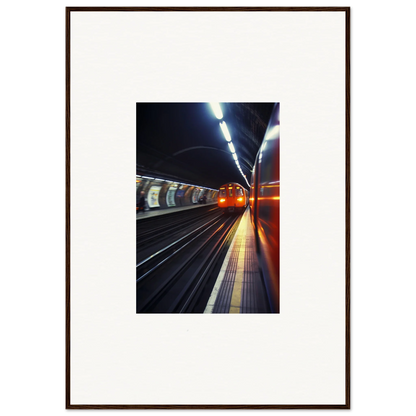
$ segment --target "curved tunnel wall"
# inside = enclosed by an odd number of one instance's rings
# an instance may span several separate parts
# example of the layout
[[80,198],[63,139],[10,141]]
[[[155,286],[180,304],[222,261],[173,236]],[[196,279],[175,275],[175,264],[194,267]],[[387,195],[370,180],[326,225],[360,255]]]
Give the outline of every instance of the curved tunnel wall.
[[167,209],[173,207],[178,207],[198,204],[199,198],[205,195],[207,203],[217,203],[218,190],[204,187],[165,180],[152,178],[136,175],[136,206],[137,206],[141,193],[143,190],[146,201],[146,209],[154,210],[155,209]]

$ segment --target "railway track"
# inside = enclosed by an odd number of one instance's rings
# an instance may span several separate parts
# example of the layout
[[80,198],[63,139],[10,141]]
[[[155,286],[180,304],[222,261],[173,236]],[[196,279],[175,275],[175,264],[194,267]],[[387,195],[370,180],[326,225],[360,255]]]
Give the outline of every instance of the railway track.
[[240,220],[242,216],[232,217],[221,214],[204,222],[189,232],[138,262],[136,266],[136,313],[202,313],[209,297],[227,250]]
[[175,241],[209,220],[220,216],[222,212],[216,207],[205,207],[197,209],[193,212],[168,214],[162,216],[146,218],[142,220],[136,221],[136,265],[151,254],[159,250],[170,243]]

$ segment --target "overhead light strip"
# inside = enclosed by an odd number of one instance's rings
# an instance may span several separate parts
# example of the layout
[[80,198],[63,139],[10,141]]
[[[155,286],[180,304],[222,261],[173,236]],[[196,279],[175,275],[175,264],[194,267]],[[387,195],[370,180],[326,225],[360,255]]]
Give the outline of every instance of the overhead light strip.
[[220,106],[219,103],[210,103],[210,105],[214,113],[217,118],[218,119],[222,120],[219,124],[225,138],[228,143],[229,148],[232,155],[241,174],[244,178],[247,183],[248,186],[250,186],[245,175],[243,173],[238,161],[238,157],[236,153],[235,148],[232,142],[232,139],[230,134],[226,123],[223,119],[223,114]]

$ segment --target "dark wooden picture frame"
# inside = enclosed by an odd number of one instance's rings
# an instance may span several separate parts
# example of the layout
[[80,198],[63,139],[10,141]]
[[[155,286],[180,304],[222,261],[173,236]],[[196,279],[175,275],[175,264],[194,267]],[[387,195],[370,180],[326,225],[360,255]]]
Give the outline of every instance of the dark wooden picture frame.
[[[62,411],[66,414],[85,413],[108,414],[112,411],[119,413],[150,413],[154,412],[165,413],[174,412],[193,413],[204,412],[224,414],[241,411],[249,414],[264,413],[296,414],[315,413],[319,410],[323,413],[353,414],[356,408],[355,363],[355,338],[354,334],[355,316],[354,280],[356,271],[354,262],[355,254],[354,240],[355,212],[354,186],[356,171],[354,158],[355,122],[354,110],[355,96],[354,72],[355,68],[354,53],[356,8],[350,3],[319,3],[313,4],[305,3],[237,4],[198,4],[194,3],[174,4],[143,4],[69,3],[62,6],[62,145],[63,153],[62,168],[62,227],[63,234],[62,251]],[[247,404],[193,405],[189,404],[173,405],[146,405],[76,404],[71,402],[71,266],[71,137],[70,123],[71,115],[71,13],[84,12],[135,12],[150,11],[154,12],[199,11],[244,12],[248,11],[273,12],[293,11],[312,12],[328,11],[345,13],[346,42],[345,49],[345,106],[346,110],[345,119],[345,179],[345,227],[346,231],[345,240],[345,295],[345,320],[345,404],[305,404],[301,405],[291,404]]]

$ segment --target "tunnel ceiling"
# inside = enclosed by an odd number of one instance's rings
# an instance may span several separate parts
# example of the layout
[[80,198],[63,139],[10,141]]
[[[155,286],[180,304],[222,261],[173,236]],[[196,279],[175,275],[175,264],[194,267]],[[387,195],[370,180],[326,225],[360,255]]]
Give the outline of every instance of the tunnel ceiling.
[[[161,178],[172,179],[217,189],[224,183],[232,181],[248,186],[237,168],[221,129],[218,121],[208,103],[137,103],[136,174],[153,175]],[[227,125],[243,172],[249,181],[254,160],[265,133],[274,103],[220,103],[223,114],[223,119]]]

